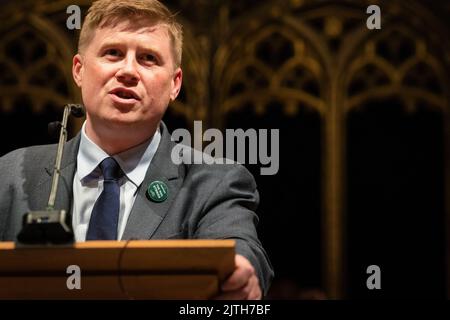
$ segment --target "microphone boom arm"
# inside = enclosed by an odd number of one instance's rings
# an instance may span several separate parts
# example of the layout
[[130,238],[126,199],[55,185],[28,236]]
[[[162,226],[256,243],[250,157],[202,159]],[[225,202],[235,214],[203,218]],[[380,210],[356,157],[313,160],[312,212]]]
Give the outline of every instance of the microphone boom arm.
[[52,185],[47,207],[48,210],[53,210],[55,202],[57,189],[60,175],[60,169],[64,145],[67,140],[67,125],[69,114],[71,113],[72,105],[68,104],[64,106],[63,120],[62,118],[60,133],[58,147],[55,161],[53,178],[52,181]]

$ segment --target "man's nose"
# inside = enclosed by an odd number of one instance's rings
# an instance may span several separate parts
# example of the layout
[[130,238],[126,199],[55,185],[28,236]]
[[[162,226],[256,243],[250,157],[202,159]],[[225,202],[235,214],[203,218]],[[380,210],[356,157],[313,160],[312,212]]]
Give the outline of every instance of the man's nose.
[[139,74],[137,70],[136,61],[136,60],[132,58],[128,58],[123,60],[123,63],[119,70],[118,70],[116,74],[116,78],[121,82],[138,82],[139,80]]

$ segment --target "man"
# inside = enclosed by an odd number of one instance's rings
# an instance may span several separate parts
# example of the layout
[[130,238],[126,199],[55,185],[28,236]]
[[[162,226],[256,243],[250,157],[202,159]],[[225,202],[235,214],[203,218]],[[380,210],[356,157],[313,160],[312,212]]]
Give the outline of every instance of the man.
[[[180,91],[182,80],[181,60],[182,34],[181,27],[166,7],[156,0],[101,0],[94,3],[89,10],[80,33],[79,50],[73,59],[73,78],[81,90],[83,102],[86,109],[86,120],[80,133],[66,144],[62,162],[61,179],[55,206],[72,213],[76,241],[100,239],[172,239],[177,238],[236,239],[235,270],[221,286],[221,292],[217,299],[260,299],[267,292],[273,273],[269,260],[257,237],[255,226],[257,219],[255,212],[258,202],[258,195],[253,177],[240,165],[175,164],[171,159],[171,151],[174,146],[166,127],[161,120],[170,101],[175,99]],[[4,182],[0,187],[0,236],[2,240],[14,240],[21,227],[22,215],[29,210],[43,210],[50,189],[52,168],[56,146],[33,146],[14,151],[0,159],[0,174]]]

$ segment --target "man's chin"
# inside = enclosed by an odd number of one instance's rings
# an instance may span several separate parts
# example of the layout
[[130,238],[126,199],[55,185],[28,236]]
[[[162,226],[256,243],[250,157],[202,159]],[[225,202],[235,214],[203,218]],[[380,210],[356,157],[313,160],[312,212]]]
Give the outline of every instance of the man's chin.
[[125,125],[134,123],[139,121],[139,116],[137,110],[131,106],[124,106],[114,105],[104,111],[102,115],[103,121],[115,123],[119,125],[121,124]]
[[105,119],[104,121],[109,124],[114,126],[125,127],[136,126],[140,121],[134,117],[121,116],[119,117],[113,117]]

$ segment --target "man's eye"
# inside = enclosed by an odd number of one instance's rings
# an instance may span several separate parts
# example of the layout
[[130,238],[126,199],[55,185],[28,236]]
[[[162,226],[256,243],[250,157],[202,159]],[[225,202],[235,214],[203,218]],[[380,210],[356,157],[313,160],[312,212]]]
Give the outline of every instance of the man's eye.
[[109,49],[105,51],[105,55],[114,56],[119,56],[120,54],[119,50],[115,49]]
[[156,57],[152,54],[144,54],[143,56],[142,54],[142,59],[145,61],[151,62],[155,62],[157,61]]

